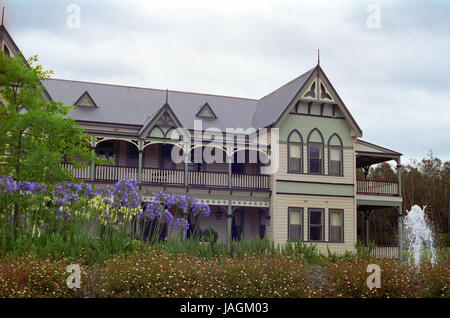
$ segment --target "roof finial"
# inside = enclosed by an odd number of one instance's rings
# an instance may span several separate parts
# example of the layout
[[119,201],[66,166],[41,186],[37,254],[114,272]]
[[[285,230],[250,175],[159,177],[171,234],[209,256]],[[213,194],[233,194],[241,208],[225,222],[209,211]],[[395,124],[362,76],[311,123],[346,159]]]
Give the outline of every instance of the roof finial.
[[1,26],[5,25],[4,24],[4,18],[5,8],[3,5],[2,9],[2,13]]
[[320,50],[318,47],[318,64],[320,67]]
[[166,89],[166,102],[164,103],[168,104],[168,89]]

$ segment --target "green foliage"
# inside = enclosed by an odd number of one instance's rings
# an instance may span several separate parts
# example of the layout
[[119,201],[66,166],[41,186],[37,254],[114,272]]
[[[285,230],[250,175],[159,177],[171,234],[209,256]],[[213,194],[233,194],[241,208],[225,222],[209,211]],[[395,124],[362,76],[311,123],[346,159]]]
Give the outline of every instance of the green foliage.
[[71,174],[62,168],[61,164],[65,161],[72,162],[77,168],[89,165],[93,162],[104,163],[90,149],[90,138],[78,124],[72,119],[67,117],[71,108],[53,100],[49,100],[41,83],[48,78],[51,72],[44,71],[40,65],[34,65],[37,61],[37,56],[32,57],[27,64],[19,53],[14,59],[6,56],[0,51],[0,113],[0,154],[8,153],[6,157],[1,158],[0,175],[9,175],[16,180],[24,180],[42,182],[51,182],[72,178]]
[[210,227],[206,229],[200,229],[195,233],[195,237],[198,237],[199,240],[205,242],[211,242],[216,243],[218,238],[218,234],[216,230],[215,232],[215,229],[211,227]]
[[330,263],[336,263],[341,260],[350,259],[352,259],[356,257],[356,253],[355,253],[351,251],[347,250],[342,254],[340,254],[336,252],[333,253],[329,248],[328,244],[327,247],[327,255],[326,260]]
[[292,255],[299,256],[305,263],[316,264],[321,261],[323,256],[320,253],[316,245],[311,243],[307,244],[299,240],[294,242],[287,242],[284,247],[284,253],[288,255]]
[[367,247],[362,240],[358,240],[356,244],[355,243],[356,257],[359,258],[366,259],[371,257],[373,249],[374,250],[376,246],[376,245],[374,241],[370,241]]
[[[30,253],[39,257],[58,260],[64,258],[80,261],[84,264],[101,263],[112,255],[126,253],[132,250],[136,242],[132,241],[133,234],[131,230],[133,223],[133,215],[137,214],[137,209],[122,207],[118,209],[113,209],[102,201],[100,196],[92,198],[83,198],[78,201],[74,201],[64,207],[67,214],[51,204],[51,190],[47,188],[48,194],[23,194],[16,193],[12,196],[0,195],[0,254],[19,255]],[[17,225],[15,233],[11,228],[14,206],[18,207],[21,212],[17,220]],[[116,220],[119,213],[122,218],[122,226],[117,228]]]
[[438,245],[439,245],[443,247],[450,247],[450,233],[444,233],[439,236],[439,240]]

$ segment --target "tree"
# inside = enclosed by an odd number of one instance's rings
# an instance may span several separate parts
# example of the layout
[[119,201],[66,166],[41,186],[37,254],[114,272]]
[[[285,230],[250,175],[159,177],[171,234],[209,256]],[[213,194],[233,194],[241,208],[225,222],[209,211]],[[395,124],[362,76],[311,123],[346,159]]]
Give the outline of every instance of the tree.
[[42,65],[35,65],[38,60],[37,56],[32,56],[27,62],[20,53],[13,58],[5,56],[0,50],[0,98],[1,102],[0,107],[0,154],[6,154],[0,167],[0,175],[8,175],[17,180],[22,180],[51,183],[73,178],[70,172],[62,168],[63,161],[72,162],[76,168],[85,167],[95,162],[103,163],[90,148],[90,138],[74,120],[68,117],[70,109],[74,106],[66,106],[47,97],[42,82],[50,77],[53,72],[43,70]]

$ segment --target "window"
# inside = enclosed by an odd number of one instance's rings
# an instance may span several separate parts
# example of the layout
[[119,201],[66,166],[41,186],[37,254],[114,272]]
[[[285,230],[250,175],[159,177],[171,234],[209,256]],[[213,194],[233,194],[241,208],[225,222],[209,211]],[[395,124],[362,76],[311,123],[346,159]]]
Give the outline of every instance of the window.
[[343,220],[343,210],[330,209],[329,212],[329,241],[332,242],[342,242],[344,241]]
[[293,130],[288,137],[288,172],[297,173],[303,172],[303,164],[302,160],[303,146],[303,142],[302,138],[300,134],[297,130]]
[[341,138],[337,134],[333,134],[330,138],[328,142],[328,157],[329,162],[328,166],[328,170],[329,175],[338,176],[343,176],[343,147]]
[[295,241],[299,240],[303,241],[303,209],[301,208],[289,208],[288,211],[288,235],[289,241]]
[[324,241],[324,209],[309,209],[309,241]]
[[323,139],[322,135],[319,130],[315,127],[310,133],[308,137],[308,167],[309,173],[314,174],[323,174],[324,169],[323,166]]

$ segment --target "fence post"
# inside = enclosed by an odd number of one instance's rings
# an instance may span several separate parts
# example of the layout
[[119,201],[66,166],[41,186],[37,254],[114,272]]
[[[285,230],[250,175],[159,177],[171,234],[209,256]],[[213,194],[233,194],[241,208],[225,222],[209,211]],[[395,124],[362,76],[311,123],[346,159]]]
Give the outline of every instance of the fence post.
[[[91,180],[95,180],[95,164],[94,161],[91,165],[90,170],[90,178]],[[91,151],[95,154],[96,145],[95,144],[95,137],[92,137],[91,140]]]
[[142,176],[143,160],[143,151],[142,149],[138,149],[139,153],[138,170],[138,183],[140,184],[142,181]]
[[402,261],[403,259],[403,252],[402,254],[403,248],[403,224],[402,209],[401,204],[398,208],[397,206],[398,216],[398,230],[399,248],[399,260]]
[[186,151],[187,146],[185,146],[184,155],[184,185],[187,187],[189,183],[189,152]]

